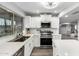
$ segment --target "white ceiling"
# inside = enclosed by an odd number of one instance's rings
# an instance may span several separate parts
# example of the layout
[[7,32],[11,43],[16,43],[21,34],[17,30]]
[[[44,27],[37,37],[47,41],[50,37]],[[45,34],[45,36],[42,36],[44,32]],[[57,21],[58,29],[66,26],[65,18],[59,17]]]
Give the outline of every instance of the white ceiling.
[[66,9],[69,8],[75,4],[77,3],[71,2],[69,3],[61,2],[56,8],[52,9],[48,9],[44,8],[42,4],[40,3],[42,2],[16,2],[15,4],[19,6],[17,7],[19,7],[25,11],[28,12],[33,13],[37,13],[38,11],[41,12],[51,12],[52,13],[56,11],[59,12],[61,12]]
[[[61,2],[56,8],[48,9],[44,8],[42,4],[39,2],[14,2],[14,4],[24,11],[24,12],[33,14],[34,13],[38,14],[44,12],[57,13],[62,13],[64,11],[65,12],[70,8],[71,10],[71,7],[76,6],[74,5],[79,4],[78,2]],[[76,11],[79,10],[79,6],[78,8],[75,8],[67,13],[63,14],[65,15],[69,15],[69,17],[67,17],[67,18],[63,16],[61,18],[60,16],[60,20],[61,24],[63,22],[71,22],[77,20],[79,17],[79,13],[74,15],[71,14]],[[77,13],[78,12],[76,12],[76,13]]]
[[[66,22],[72,22],[78,20],[79,20],[79,5],[78,7],[67,13],[63,16],[59,19],[61,19],[61,23]],[[68,17],[65,17],[65,15],[68,15]]]

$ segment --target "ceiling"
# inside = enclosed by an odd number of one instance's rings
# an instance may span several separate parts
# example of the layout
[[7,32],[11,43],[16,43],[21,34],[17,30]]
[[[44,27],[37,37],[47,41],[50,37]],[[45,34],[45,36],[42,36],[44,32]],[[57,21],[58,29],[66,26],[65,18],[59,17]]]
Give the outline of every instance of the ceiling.
[[[66,23],[66,22],[72,22],[79,19],[79,11],[78,10],[79,10],[79,7],[78,7],[79,5],[77,6],[77,8],[72,8],[74,6],[75,7],[75,5],[79,4],[78,2],[60,2],[60,4],[56,7],[51,9],[46,9],[46,8],[44,8],[44,6],[41,4],[41,2],[11,2],[13,3],[17,6],[22,10],[25,12],[26,15],[30,14],[29,15],[41,14],[40,13],[51,13],[51,14],[57,14],[58,13],[61,14],[64,11],[65,14],[64,14],[60,17],[60,23],[64,23],[65,22]],[[68,17],[65,17],[65,15],[68,15]],[[69,12],[66,11],[70,10]],[[70,10],[72,8],[72,10]],[[67,13],[66,12],[67,12]]]
[[[72,22],[79,20],[79,5],[78,7],[67,13],[63,16],[60,18],[61,22],[62,23],[69,22],[67,23]],[[64,17],[67,16],[69,17]]]

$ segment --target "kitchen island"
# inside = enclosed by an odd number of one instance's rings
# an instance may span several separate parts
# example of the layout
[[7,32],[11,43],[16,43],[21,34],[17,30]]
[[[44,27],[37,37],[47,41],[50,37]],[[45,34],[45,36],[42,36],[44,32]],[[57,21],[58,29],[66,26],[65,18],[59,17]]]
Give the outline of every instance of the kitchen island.
[[79,56],[79,41],[77,40],[55,40],[53,41],[54,43],[53,53],[54,52],[53,54],[56,56]]

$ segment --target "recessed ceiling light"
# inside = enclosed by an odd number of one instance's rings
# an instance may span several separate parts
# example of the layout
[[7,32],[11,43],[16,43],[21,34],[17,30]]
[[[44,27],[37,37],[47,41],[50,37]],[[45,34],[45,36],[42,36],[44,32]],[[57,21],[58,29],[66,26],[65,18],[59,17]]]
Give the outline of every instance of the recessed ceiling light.
[[65,15],[65,17],[68,17],[68,15]]
[[57,13],[57,11],[53,11],[56,13]]

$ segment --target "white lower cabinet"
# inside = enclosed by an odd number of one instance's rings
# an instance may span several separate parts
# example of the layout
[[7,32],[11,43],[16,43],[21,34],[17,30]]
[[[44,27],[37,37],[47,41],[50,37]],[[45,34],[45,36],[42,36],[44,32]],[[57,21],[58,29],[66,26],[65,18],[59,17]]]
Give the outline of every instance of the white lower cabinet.
[[36,34],[38,35],[34,35],[33,40],[34,38],[34,47],[40,47],[40,35]]
[[31,54],[34,46],[33,45],[32,39],[29,44],[30,49],[29,52],[31,56]]
[[[62,50],[60,47],[60,46],[57,46],[57,44],[58,42],[56,42],[57,40],[53,40],[53,56],[60,56],[61,54],[60,54],[60,50]],[[58,41],[60,41],[58,40]],[[58,44],[58,45],[60,45]]]
[[58,56],[59,54],[58,55],[58,50],[56,46],[53,45],[53,56]]
[[34,35],[30,38],[29,38],[25,45],[24,55],[26,56],[30,56],[34,47],[40,47],[40,35]]
[[29,39],[25,45],[25,50],[24,55],[26,56],[30,56],[34,46],[33,47],[33,43],[32,39]]
[[26,43],[25,45],[24,54],[25,56],[29,56],[30,55],[29,52],[29,43]]

